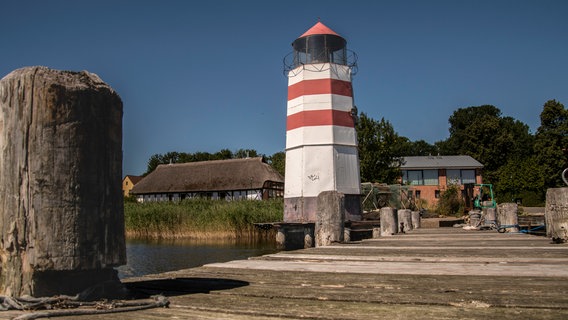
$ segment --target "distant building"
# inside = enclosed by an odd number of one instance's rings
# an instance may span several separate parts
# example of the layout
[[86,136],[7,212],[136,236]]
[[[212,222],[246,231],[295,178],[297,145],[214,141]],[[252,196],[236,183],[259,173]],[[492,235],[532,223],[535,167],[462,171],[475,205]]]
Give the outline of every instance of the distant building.
[[140,176],[129,175],[125,176],[122,182],[122,188],[124,196],[127,197],[129,196],[130,190],[144,177]]
[[129,193],[136,196],[138,202],[159,201],[178,201],[198,197],[213,199],[220,199],[233,200],[246,199],[263,200],[271,198],[283,197],[284,189],[284,178],[273,168],[263,161],[262,157],[252,158],[208,161],[160,165],[137,184]]
[[402,184],[411,185],[414,199],[425,199],[430,207],[437,203],[442,191],[446,190],[449,185],[454,184],[460,185],[462,192],[464,192],[464,185],[469,184],[482,183],[481,169],[484,167],[481,163],[469,156],[461,155],[456,156],[424,156],[404,157],[401,167],[402,175]]

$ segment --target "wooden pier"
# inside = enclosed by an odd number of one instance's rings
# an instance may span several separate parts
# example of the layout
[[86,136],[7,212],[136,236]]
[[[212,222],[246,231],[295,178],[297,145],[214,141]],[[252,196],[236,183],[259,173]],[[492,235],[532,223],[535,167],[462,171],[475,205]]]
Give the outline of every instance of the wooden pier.
[[[525,234],[499,233],[495,231],[467,231],[460,228],[434,228],[417,230],[384,238],[334,244],[330,246],[283,252],[250,259],[205,265],[201,267],[125,280],[125,284],[141,297],[164,293],[170,301],[169,308],[155,308],[142,311],[74,317],[65,317],[61,319],[260,319],[514,319],[568,319],[568,244],[554,244],[545,237]],[[10,319],[25,312],[0,311],[0,319]]]

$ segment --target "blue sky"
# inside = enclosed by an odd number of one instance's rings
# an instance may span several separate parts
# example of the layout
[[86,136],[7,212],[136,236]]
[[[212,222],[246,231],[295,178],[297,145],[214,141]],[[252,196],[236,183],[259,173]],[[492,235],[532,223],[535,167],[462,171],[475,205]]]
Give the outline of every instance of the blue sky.
[[553,98],[568,106],[568,1],[479,0],[321,1],[231,1],[227,0],[187,1],[100,0],[94,1],[51,0],[47,1],[5,1],[0,2],[0,77],[24,66],[40,65],[63,70],[87,70],[97,74],[121,96],[124,106],[123,128],[124,174],[143,174],[150,155],[172,151],[188,152],[251,149],[267,155],[285,150],[287,79],[283,74],[283,57],[291,51],[291,42],[320,20],[348,40],[348,48],[357,53],[359,70],[353,80],[355,103],[360,111],[377,120],[385,117],[399,135],[432,143],[448,138],[448,118],[457,108],[490,104],[500,108],[503,114],[528,124],[533,134],[540,124],[539,115],[545,102]]

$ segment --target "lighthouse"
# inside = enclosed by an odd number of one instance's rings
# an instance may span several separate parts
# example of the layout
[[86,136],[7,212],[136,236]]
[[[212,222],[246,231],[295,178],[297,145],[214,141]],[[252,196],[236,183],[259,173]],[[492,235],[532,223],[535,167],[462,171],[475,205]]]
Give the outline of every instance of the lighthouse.
[[319,21],[292,43],[293,51],[285,59],[285,73],[288,78],[288,87],[286,133],[286,166],[284,200],[284,222],[292,223],[315,222],[318,203],[318,195],[325,191],[334,191],[344,196],[345,221],[361,221],[360,186],[359,163],[355,125],[356,119],[356,110],[353,100],[352,78],[356,61],[354,53],[347,49],[345,39]]

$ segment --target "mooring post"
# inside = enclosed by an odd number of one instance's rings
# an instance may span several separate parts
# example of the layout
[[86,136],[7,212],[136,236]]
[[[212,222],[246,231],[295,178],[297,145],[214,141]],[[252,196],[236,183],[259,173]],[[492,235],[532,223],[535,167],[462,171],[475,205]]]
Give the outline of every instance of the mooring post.
[[488,224],[496,223],[497,221],[497,217],[496,208],[486,208],[485,215],[485,223]]
[[344,195],[336,191],[324,191],[317,196],[317,208],[315,228],[315,246],[327,246],[334,242],[344,242],[344,236],[345,208],[344,202],[346,200]]
[[392,236],[398,232],[398,217],[395,209],[390,207],[384,207],[380,209],[380,237],[388,236]]
[[398,232],[401,233],[405,233],[412,230],[411,210],[407,209],[399,209],[397,213],[398,219]]
[[546,235],[555,242],[562,243],[568,242],[568,187],[562,188],[551,188],[547,189],[546,198],[545,213]]
[[417,229],[421,227],[421,218],[420,211],[412,211],[411,213],[412,229]]
[[[123,202],[121,189],[122,163],[122,103],[120,97],[96,75],[85,71],[79,72],[59,71],[41,67],[29,67],[16,70],[0,80],[0,227],[2,231],[0,246],[0,294],[12,296],[50,296],[58,294],[73,295],[103,283],[118,282],[117,272],[112,268],[126,263],[124,229]],[[105,295],[103,287],[94,293]]]
[[508,232],[519,232],[518,223],[518,205],[515,203],[503,203],[499,204],[497,212],[499,224]]

